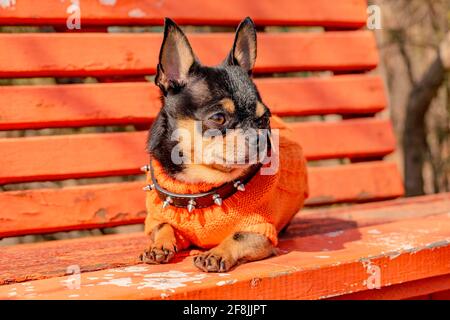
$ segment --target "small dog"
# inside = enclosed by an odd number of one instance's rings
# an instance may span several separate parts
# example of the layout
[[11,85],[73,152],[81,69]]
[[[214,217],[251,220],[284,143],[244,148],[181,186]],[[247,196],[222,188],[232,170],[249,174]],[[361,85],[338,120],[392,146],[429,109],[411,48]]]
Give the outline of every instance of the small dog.
[[[185,249],[192,245],[210,250],[193,257],[195,266],[206,272],[226,272],[240,263],[263,259],[274,254],[278,234],[302,207],[308,192],[305,160],[301,148],[279,118],[272,117],[269,109],[264,103],[251,77],[256,58],[257,44],[255,24],[247,17],[238,26],[232,48],[223,63],[215,67],[208,67],[201,64],[195,55],[187,38],[180,28],[170,19],[165,19],[164,34],[155,81],[162,93],[163,106],[149,133],[148,146],[151,163],[144,168],[148,173],[148,192],[146,202],[148,213],[145,224],[145,231],[150,237],[150,246],[141,256],[142,261],[153,264],[169,262],[178,250]],[[262,140],[277,128],[279,133],[276,153],[273,140],[265,143],[270,154],[278,157],[278,170],[272,174],[263,175],[261,170],[267,166],[261,159],[255,162],[249,162],[249,152],[227,151],[228,137],[244,138],[242,145],[248,147]],[[212,147],[225,153],[219,156],[215,155],[207,161],[199,163],[174,161],[174,159],[195,157],[195,138],[205,150]],[[251,140],[246,132],[251,130],[260,132],[265,130],[270,133]],[[188,138],[178,139],[179,131],[188,133]],[[226,161],[230,156],[238,160],[233,163]],[[217,135],[207,135],[212,130]]]

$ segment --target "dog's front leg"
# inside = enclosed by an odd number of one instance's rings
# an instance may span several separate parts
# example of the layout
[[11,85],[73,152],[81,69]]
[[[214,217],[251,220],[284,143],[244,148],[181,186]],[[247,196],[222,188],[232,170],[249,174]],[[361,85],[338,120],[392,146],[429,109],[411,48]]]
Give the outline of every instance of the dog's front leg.
[[174,229],[168,223],[163,223],[153,228],[152,232],[150,234],[151,243],[148,249],[144,251],[140,258],[143,262],[151,264],[157,264],[166,263],[170,261],[178,250],[177,245],[177,241]]
[[226,272],[236,265],[246,262],[260,260],[269,257],[275,253],[274,247],[271,241],[265,236],[257,233],[249,232],[236,232],[225,239],[222,243],[208,251],[194,257],[194,264],[200,269],[206,272]]

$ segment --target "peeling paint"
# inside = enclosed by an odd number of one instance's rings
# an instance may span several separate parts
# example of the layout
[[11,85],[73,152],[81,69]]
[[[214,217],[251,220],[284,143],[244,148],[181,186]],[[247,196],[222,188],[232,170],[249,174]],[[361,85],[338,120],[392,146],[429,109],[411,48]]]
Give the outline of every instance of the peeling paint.
[[140,9],[138,8],[134,8],[136,9],[133,9],[128,12],[128,16],[134,18],[141,18],[146,16],[146,13]]
[[433,243],[427,244],[425,247],[428,249],[433,249],[441,247],[444,247],[450,245],[450,240],[442,240]]
[[237,282],[237,279],[230,279],[232,280],[220,281],[215,284],[218,286],[231,285]]
[[345,232],[342,230],[337,230],[339,231],[330,232],[325,234],[326,237],[329,237],[334,238],[339,236],[343,234]]
[[132,281],[130,277],[126,277],[128,278],[123,278],[111,279],[111,280],[99,283],[98,285],[113,285],[121,287],[129,287],[132,285]]
[[185,287],[189,283],[195,281],[199,281],[204,279],[208,276],[203,273],[194,274],[191,272],[186,272],[174,271],[172,270],[168,272],[154,273],[145,275],[143,281],[138,285],[137,289],[151,288],[157,290],[172,290],[181,287]]
[[123,272],[132,273],[145,272],[149,270],[149,268],[144,266],[130,266],[128,267],[121,268],[115,269],[114,268],[113,272]]
[[400,256],[401,254],[401,252],[396,251],[398,252],[393,252],[388,254],[390,260],[392,260]]
[[107,6],[114,6],[117,2],[117,0],[99,0],[100,4]]

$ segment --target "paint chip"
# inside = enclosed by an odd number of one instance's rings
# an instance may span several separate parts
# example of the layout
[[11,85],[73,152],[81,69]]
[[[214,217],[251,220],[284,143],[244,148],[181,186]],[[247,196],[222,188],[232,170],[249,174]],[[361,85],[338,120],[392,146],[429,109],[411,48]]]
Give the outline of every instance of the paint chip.
[[130,266],[128,267],[121,268],[115,269],[114,268],[113,272],[127,272],[132,273],[145,272],[149,270],[149,268],[144,266]]
[[173,290],[180,287],[184,287],[191,283],[205,279],[207,275],[203,273],[194,274],[191,272],[183,272],[171,270],[167,272],[154,273],[145,275],[143,280],[137,288],[138,289],[151,288],[157,290],[168,290],[174,292],[176,292]]
[[331,232],[325,234],[325,236],[334,238],[339,236],[343,234],[345,232],[341,230],[337,231]]
[[114,6],[117,2],[117,0],[99,0],[99,1],[102,5],[109,6]]
[[127,277],[128,278],[121,278],[113,279],[103,282],[99,283],[99,285],[113,285],[121,287],[129,287],[132,285],[132,281],[131,278]]
[[138,8],[134,8],[136,9],[133,9],[128,12],[128,16],[134,18],[141,18],[146,16],[146,13],[140,9]]
[[220,281],[215,284],[218,286],[231,285],[237,282],[237,279],[231,279],[233,280]]

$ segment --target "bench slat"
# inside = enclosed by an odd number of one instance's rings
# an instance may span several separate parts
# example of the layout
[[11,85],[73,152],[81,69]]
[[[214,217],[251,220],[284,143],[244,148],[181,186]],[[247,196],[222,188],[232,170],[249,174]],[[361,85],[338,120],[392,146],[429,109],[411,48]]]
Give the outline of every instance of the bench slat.
[[[80,5],[82,26],[101,25],[163,25],[162,17],[171,17],[181,24],[198,25],[229,25],[234,26],[246,16],[251,16],[258,25],[316,25],[334,27],[360,28],[366,24],[366,0],[341,0],[330,6],[329,0],[317,0],[313,2],[306,0],[278,0],[275,5],[272,0],[258,0],[243,7],[241,0],[229,0],[226,4],[215,1],[193,0],[184,0],[181,7],[178,0],[153,1],[137,1],[125,0],[101,1],[81,0]],[[66,11],[70,3],[57,0],[41,2],[30,0],[22,0],[7,8],[0,8],[0,24],[13,25],[65,25],[68,15]]]
[[450,296],[449,294],[450,282],[450,274],[426,278],[409,282],[402,284],[393,285],[377,290],[371,290],[347,294],[342,296],[333,297],[329,300],[408,300],[449,300]]
[[[144,152],[147,132],[143,131],[136,132],[93,134],[87,134],[0,139],[0,184],[27,181],[55,180],[68,178],[134,174],[139,172],[139,168],[148,161],[148,155]],[[368,119],[357,119],[330,123],[315,122],[293,123],[292,128],[304,148],[307,158],[312,160],[338,158],[381,157],[392,152],[395,148],[395,138],[391,124],[388,120]]]
[[[142,222],[145,216],[145,192],[141,191],[145,182],[129,182],[73,187],[58,189],[49,189],[5,192],[0,193],[0,202],[2,206],[0,213],[0,237],[7,237],[15,235],[34,234],[80,229],[104,227],[138,223]],[[393,163],[381,162],[370,162],[342,166],[309,168],[310,198],[307,205],[315,205],[342,202],[383,200],[403,196],[403,188],[397,167]]]
[[[2,255],[5,259],[0,259],[0,285],[10,283],[34,280],[65,275],[66,269],[68,265],[78,264],[83,272],[93,271],[135,264],[138,256],[147,244],[148,239],[143,233],[134,233],[75,239],[2,247]],[[354,205],[350,207],[303,210],[295,216],[283,238],[302,237],[359,227],[370,227],[375,230],[377,225],[410,219],[428,217],[450,212],[450,193],[392,200],[367,204]],[[23,267],[14,269],[10,267],[20,263]],[[52,263],[43,264],[42,260]],[[110,197],[114,200],[114,194]]]
[[[159,88],[150,83],[110,83],[103,84],[68,85],[50,86],[8,86],[0,87],[0,130],[58,127],[72,127],[94,125],[129,124],[149,124],[156,116],[161,106]],[[364,75],[343,75],[323,78],[273,78],[255,79],[264,101],[271,109],[272,113],[282,116],[292,116],[334,114],[369,114],[381,111],[387,104],[381,77]],[[14,106],[10,105],[13,100]]]
[[[450,212],[436,216],[399,221],[370,227],[350,229],[304,237],[281,240],[280,247],[288,253],[265,260],[242,265],[231,271],[225,278],[216,274],[204,274],[196,270],[190,258],[181,257],[173,263],[166,265],[136,265],[131,268],[108,269],[100,271],[81,273],[81,289],[68,289],[64,282],[67,278],[55,278],[28,282],[33,290],[26,290],[26,286],[19,284],[0,286],[0,297],[14,299],[54,299],[73,298],[92,299],[116,298],[155,299],[165,298],[176,299],[225,299],[231,297],[238,299],[307,299],[328,298],[341,295],[369,290],[367,282],[375,267],[381,273],[380,284],[384,287],[412,281],[446,275],[450,269]],[[167,291],[151,285],[152,274],[160,280],[162,273],[171,271],[171,279],[184,278],[184,284]],[[93,262],[103,259],[115,260],[117,256],[111,255],[119,246],[112,241],[106,242],[105,256],[88,246],[84,247],[96,256],[93,260],[86,258],[86,266],[92,266]],[[60,274],[67,266],[63,267],[60,260],[64,257],[54,256],[50,259],[58,264],[48,263]],[[131,249],[131,252],[121,250],[123,254],[134,254],[139,249]],[[62,251],[67,255],[71,255],[67,245]],[[38,259],[40,257],[30,254],[27,258]],[[49,245],[36,243],[35,248]],[[196,284],[193,280],[200,280],[202,284]],[[398,272],[407,268],[408,272]],[[20,266],[23,261],[19,259]],[[80,264],[79,259],[75,264]]]
[[[0,77],[71,76],[147,75],[155,73],[158,54],[162,39],[161,34],[104,34],[94,33],[72,34],[0,34]],[[285,72],[307,70],[336,70],[341,71],[366,70],[374,68],[378,62],[375,39],[371,31],[348,31],[344,32],[309,33],[263,33],[258,36],[258,58],[255,69],[255,73],[272,72]],[[233,35],[224,33],[202,34],[189,35],[195,52],[204,63],[210,65],[220,63],[232,47]]]

